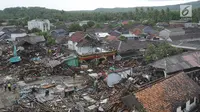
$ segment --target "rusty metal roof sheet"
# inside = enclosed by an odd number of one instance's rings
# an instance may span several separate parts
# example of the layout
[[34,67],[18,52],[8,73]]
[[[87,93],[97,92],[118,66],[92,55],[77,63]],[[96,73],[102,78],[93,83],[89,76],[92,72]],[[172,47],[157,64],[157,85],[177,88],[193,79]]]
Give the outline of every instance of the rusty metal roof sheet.
[[150,64],[151,65],[154,67],[159,68],[165,69],[167,73],[171,73],[184,70],[184,69],[188,69],[196,67],[200,67],[200,52],[198,51],[196,52],[188,52],[181,54],[169,57],[162,59]]

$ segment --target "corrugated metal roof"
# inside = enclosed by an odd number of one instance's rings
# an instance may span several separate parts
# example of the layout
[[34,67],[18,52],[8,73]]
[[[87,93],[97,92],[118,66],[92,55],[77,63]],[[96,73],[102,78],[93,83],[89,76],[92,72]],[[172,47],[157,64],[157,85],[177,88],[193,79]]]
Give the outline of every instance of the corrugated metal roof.
[[189,52],[173,56],[162,59],[155,62],[149,65],[152,65],[153,67],[165,69],[167,73],[171,73],[179,71],[186,69],[189,69],[195,67],[200,67],[200,51],[196,52]]

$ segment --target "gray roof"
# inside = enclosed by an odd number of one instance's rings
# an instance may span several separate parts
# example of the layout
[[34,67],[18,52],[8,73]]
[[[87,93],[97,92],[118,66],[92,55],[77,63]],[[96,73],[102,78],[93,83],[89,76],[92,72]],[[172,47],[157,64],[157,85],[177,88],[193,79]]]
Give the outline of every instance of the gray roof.
[[24,37],[19,37],[15,39],[19,42],[27,42],[31,44],[35,44],[40,42],[44,42],[45,40],[44,36],[28,36]]
[[[136,50],[143,49],[147,48],[149,44],[156,43],[152,41],[146,41],[132,40],[128,40],[126,41],[122,41],[121,46],[119,52],[124,52],[130,50]],[[120,41],[112,41],[108,43],[107,47],[111,48],[112,49],[118,50],[118,47],[120,43]]]
[[166,29],[172,32],[175,32],[186,31],[182,28],[169,28],[171,29]]
[[188,33],[188,34],[176,36],[170,36],[171,40],[174,41],[182,40],[193,39],[200,38],[200,33]]
[[200,67],[200,51],[196,52],[188,52],[181,54],[169,57],[162,59],[150,64],[152,66],[156,68],[160,68],[165,69],[165,70],[167,73],[171,73],[181,71],[187,69],[193,68],[196,67]]

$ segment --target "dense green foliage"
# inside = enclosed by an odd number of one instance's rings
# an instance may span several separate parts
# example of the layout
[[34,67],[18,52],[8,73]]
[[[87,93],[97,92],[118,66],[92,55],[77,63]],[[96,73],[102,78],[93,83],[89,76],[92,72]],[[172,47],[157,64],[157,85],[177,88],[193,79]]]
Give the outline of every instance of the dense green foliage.
[[74,23],[69,26],[69,31],[72,32],[78,31],[82,31],[82,27],[77,23]]
[[[158,9],[147,7],[149,8],[133,8],[135,9],[127,12],[111,12],[81,11],[71,11],[69,12],[56,10],[43,8],[37,7],[31,7],[27,8],[23,7],[17,7],[15,8],[7,8],[2,11],[0,11],[0,23],[6,21],[4,20],[9,20],[9,23],[12,24],[19,25],[23,25],[21,26],[27,25],[27,21],[33,19],[40,18],[44,19],[48,19],[53,23],[55,23],[59,21],[73,21],[90,20],[100,22],[110,21],[117,20],[134,20],[139,21],[148,20],[148,24],[152,24],[157,22],[161,22],[163,21],[167,22],[170,20],[175,20],[180,19],[179,12],[179,10],[173,11],[169,8],[163,9],[158,10]],[[200,19],[200,8],[195,8],[197,9],[193,9],[193,21],[196,22]]]
[[157,60],[161,59],[165,57],[175,55],[183,52],[183,50],[178,48],[173,47],[168,43],[159,43],[161,44],[154,46],[156,45],[151,44],[149,45],[146,51],[145,55],[145,59],[147,63]]
[[89,21],[87,24],[89,28],[90,26],[90,28],[94,26],[96,24],[92,21]]
[[[94,10],[96,12],[124,12],[135,11],[136,8],[99,8]],[[174,5],[160,6],[155,6],[154,9],[160,10],[165,9],[163,10],[167,9],[167,7],[171,10],[173,11],[178,10],[180,9],[180,5],[181,4],[176,4],[178,5]],[[199,8],[200,4],[200,2],[199,1],[195,1],[195,2],[186,3],[182,4],[181,5],[192,5],[193,8]],[[148,7],[143,7],[145,11],[146,10],[147,10]]]

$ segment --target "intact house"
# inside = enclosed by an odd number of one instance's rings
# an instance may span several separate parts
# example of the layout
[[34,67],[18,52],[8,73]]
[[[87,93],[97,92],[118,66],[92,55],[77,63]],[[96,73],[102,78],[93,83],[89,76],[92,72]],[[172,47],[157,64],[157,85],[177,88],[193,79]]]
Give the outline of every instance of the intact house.
[[65,43],[66,42],[68,38],[69,32],[65,31],[67,30],[61,29],[55,29],[57,30],[52,30],[51,32],[51,36],[55,39],[56,43],[61,44],[61,43]]
[[115,30],[108,33],[112,36],[116,36],[117,37],[121,36],[122,33],[116,30]]
[[127,38],[128,39],[129,39],[139,40],[139,37],[133,34],[124,34],[120,35],[123,36]]
[[200,78],[199,74],[200,70],[200,52],[198,51],[194,51],[196,52],[187,52],[177,55],[169,57],[162,59],[150,64],[152,66],[156,68],[164,69],[166,74],[169,75],[182,71],[186,73],[189,76],[195,81],[199,84],[200,84]]
[[170,25],[166,22],[160,22],[156,23],[156,26],[159,28],[164,28],[169,26]]
[[61,29],[55,29],[57,30],[52,30],[51,32],[51,36],[55,38],[59,37],[63,37],[68,36],[69,32],[65,31],[67,30]]
[[109,41],[106,46],[103,46],[107,49],[105,50],[116,50],[117,52],[116,58],[117,56],[117,58],[120,57],[120,59],[133,58],[137,59],[141,59],[143,57],[145,50],[148,46],[148,45],[152,43],[152,44],[156,44],[156,42],[150,41],[142,41],[130,39],[131,40],[123,41],[118,41],[120,40],[113,41]]
[[146,27],[143,25],[138,25],[133,28],[135,29],[131,29],[130,28],[129,33],[137,35],[137,36],[143,33],[143,29]]
[[32,29],[36,28],[42,31],[42,32],[46,32],[50,30],[50,21],[46,19],[42,20],[43,19],[37,19],[29,21],[28,22],[28,30],[32,30]]
[[92,54],[102,52],[106,52],[105,50],[101,48],[101,43],[98,38],[98,37],[95,36],[95,35],[87,33],[80,31],[78,31],[73,34],[71,36],[68,41],[68,47],[70,50],[74,50],[78,53],[76,54],[83,55]]
[[110,34],[106,32],[97,32],[95,33],[97,37],[102,38],[106,38],[104,37],[110,36]]
[[160,68],[164,69],[166,73],[170,75],[171,74],[182,71],[186,70],[188,70],[186,71],[191,70],[192,72],[193,68],[197,68],[200,67],[200,59],[199,61],[200,56],[200,52],[198,51],[194,52],[185,52],[181,54],[176,55],[165,58],[162,59],[154,62],[150,64],[152,66],[156,68]]
[[14,41],[15,41],[17,37],[23,37],[27,35],[27,31],[26,30],[22,28],[12,27],[7,27],[3,28],[1,32],[2,32],[0,39],[1,37],[1,40]]
[[123,99],[121,100],[125,100],[125,99],[130,101],[130,103],[126,103],[127,106],[131,106],[136,108],[134,109],[139,111],[154,112],[192,112],[197,111],[197,107],[199,106],[200,86],[185,74],[182,72],[175,74],[166,78],[161,79],[157,80],[145,85],[140,89],[139,90],[134,92],[133,95],[129,95],[121,98]]
[[108,42],[112,41],[116,41],[120,39],[119,38],[115,36],[107,36],[104,40]]
[[178,36],[185,35],[185,30],[182,28],[173,28],[169,29],[165,29],[159,32],[159,36],[164,39],[169,41],[173,41],[169,38],[173,36]]
[[185,35],[172,36],[169,38],[173,41],[169,43],[174,47],[181,48],[182,48],[182,49],[191,51],[194,50],[200,50],[200,29],[198,28],[184,28],[185,32]]

